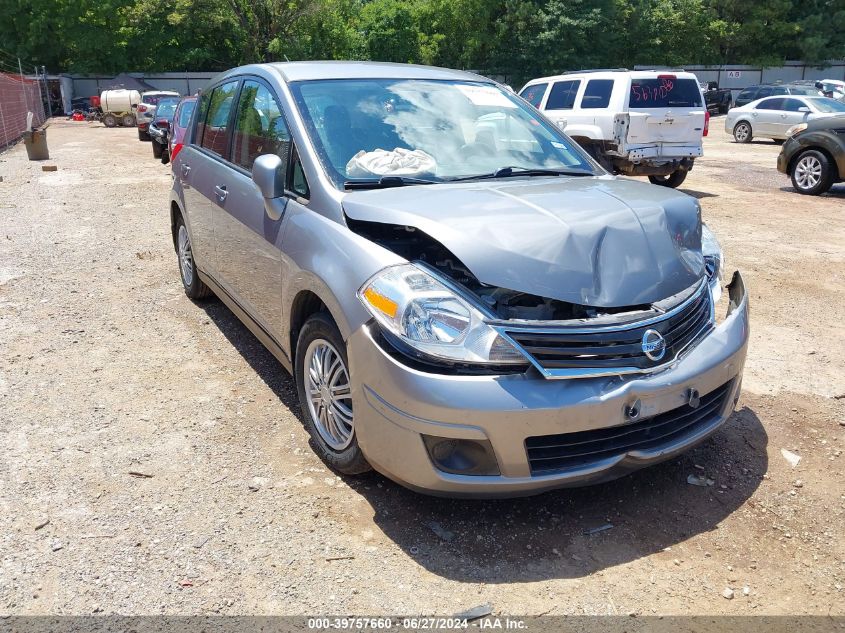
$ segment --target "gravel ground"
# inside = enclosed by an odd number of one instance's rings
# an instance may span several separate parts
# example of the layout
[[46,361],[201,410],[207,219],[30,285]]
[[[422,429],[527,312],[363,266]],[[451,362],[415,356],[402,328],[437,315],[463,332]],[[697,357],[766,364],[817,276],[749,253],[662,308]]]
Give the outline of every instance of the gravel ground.
[[[487,602],[496,614],[845,614],[845,327],[845,184],[820,199],[798,196],[774,167],[778,146],[766,141],[741,146],[731,143],[716,118],[702,158],[683,187],[701,199],[705,217],[723,240],[729,267],[743,269],[751,295],[753,334],[739,409],[722,431],[681,458],[605,485],[511,501],[475,502],[434,499],[411,493],[375,474],[339,479],[312,454],[299,418],[293,381],[220,302],[193,304],[181,290],[166,217],[170,170],[157,162],[133,130],[55,120],[48,130],[53,172],[42,172],[20,145],[0,155],[0,547],[0,614],[198,614],[453,613]],[[693,472],[715,480],[711,488],[688,485]],[[781,453],[784,448],[802,457],[794,468]],[[610,522],[612,529],[584,534]]]

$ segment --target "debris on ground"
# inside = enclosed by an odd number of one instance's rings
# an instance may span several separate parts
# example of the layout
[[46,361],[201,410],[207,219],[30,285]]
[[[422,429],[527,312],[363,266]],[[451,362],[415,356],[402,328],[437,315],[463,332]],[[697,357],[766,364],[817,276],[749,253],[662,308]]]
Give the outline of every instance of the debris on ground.
[[58,169],[56,165],[43,165],[42,167],[42,171],[47,172],[54,172]]
[[732,600],[733,599],[735,594],[734,593],[733,589],[732,589],[728,587],[722,592],[722,596],[726,599],[728,600]]
[[50,519],[49,518],[45,518],[44,520],[40,522],[34,527],[34,531],[37,531],[45,527],[50,523]]
[[603,525],[583,531],[585,535],[590,535],[605,531],[613,528],[614,526],[610,523],[608,523]]
[[714,486],[714,480],[707,477],[703,473],[702,475],[694,474],[689,474],[687,478],[687,483],[693,485],[703,487]]
[[791,466],[793,469],[797,466],[801,459],[801,456],[786,449],[781,448],[781,453],[783,456]]
[[461,612],[454,615],[453,618],[461,620],[475,620],[486,616],[492,614],[492,605],[488,604],[483,604]]
[[437,521],[432,521],[426,524],[438,537],[447,542],[450,542],[454,539],[455,535],[454,533],[442,527]]
[[152,478],[155,476],[154,475],[137,471],[129,471],[128,474],[134,477],[141,478]]

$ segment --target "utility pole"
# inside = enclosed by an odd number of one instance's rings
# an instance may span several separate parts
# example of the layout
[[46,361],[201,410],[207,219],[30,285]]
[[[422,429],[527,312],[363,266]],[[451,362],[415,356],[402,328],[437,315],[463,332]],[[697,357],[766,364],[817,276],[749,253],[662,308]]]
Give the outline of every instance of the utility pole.
[[26,87],[24,81],[24,77],[22,71],[22,67],[21,62],[19,57],[18,59],[19,71],[23,94],[24,96],[25,106],[28,112],[30,112],[28,102],[26,95]]

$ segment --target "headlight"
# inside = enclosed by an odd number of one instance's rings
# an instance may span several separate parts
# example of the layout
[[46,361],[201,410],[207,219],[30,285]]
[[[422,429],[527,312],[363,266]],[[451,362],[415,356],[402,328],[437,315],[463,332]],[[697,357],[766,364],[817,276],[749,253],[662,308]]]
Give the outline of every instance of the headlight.
[[786,134],[787,137],[791,137],[807,129],[808,125],[807,123],[801,123],[791,127],[787,129]]
[[359,290],[358,295],[363,304],[385,330],[422,355],[436,360],[472,364],[526,364],[526,359],[495,330],[484,322],[484,317],[478,309],[451,290],[425,270],[412,264],[387,267],[375,275]]
[[712,292],[714,303],[718,302],[722,291],[721,284],[724,274],[724,267],[725,265],[723,252],[719,243],[715,235],[706,224],[702,224],[702,254],[704,258],[705,269]]

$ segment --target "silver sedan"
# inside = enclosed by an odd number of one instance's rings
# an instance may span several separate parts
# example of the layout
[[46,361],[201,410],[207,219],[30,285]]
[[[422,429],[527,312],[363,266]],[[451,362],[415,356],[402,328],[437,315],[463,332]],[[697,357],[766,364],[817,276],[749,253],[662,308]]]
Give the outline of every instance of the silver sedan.
[[750,143],[753,137],[766,137],[777,141],[787,139],[791,127],[811,120],[845,113],[845,104],[827,97],[809,97],[793,95],[769,97],[757,100],[743,106],[731,109],[725,119],[725,131],[733,136],[737,143]]

